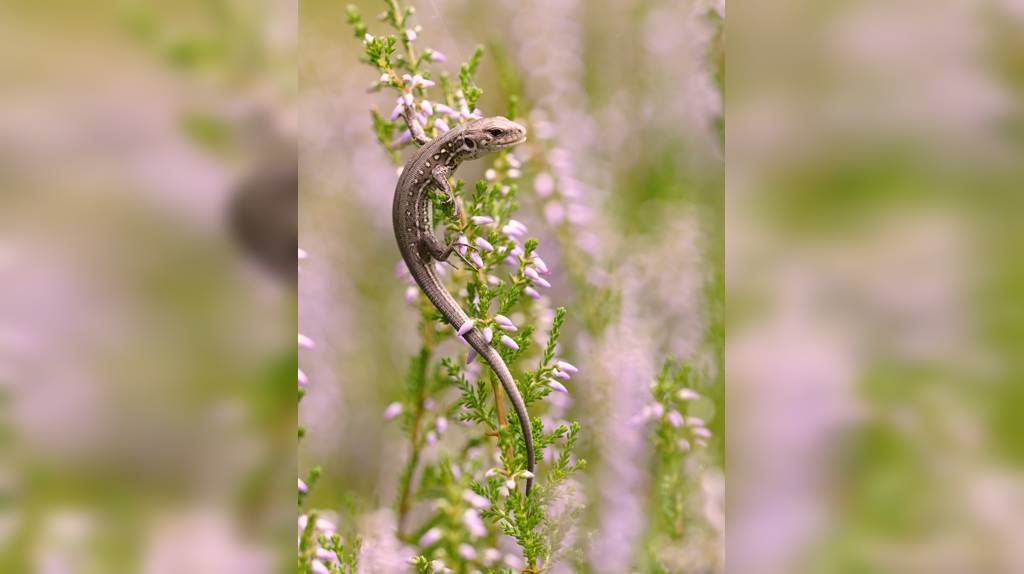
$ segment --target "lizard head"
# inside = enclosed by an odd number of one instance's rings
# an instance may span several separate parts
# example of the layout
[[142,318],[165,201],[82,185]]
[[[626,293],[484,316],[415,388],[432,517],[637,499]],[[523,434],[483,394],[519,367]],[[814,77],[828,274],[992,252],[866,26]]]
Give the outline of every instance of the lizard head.
[[495,151],[523,143],[526,139],[526,129],[521,125],[506,118],[499,116],[479,119],[466,124],[462,136],[462,149],[465,159],[474,159]]

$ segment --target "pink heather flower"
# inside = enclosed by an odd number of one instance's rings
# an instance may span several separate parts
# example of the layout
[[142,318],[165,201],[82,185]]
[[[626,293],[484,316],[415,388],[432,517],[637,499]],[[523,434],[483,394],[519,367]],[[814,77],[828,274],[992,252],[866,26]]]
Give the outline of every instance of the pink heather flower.
[[462,499],[464,500],[475,508],[480,509],[485,509],[490,507],[491,505],[490,501],[486,498],[470,490],[463,491]]
[[304,250],[298,247],[297,252],[297,256],[298,260],[304,260],[308,258],[308,253]]
[[515,324],[507,317],[498,313],[495,317],[495,321],[502,329],[507,331],[514,332],[518,330]]
[[442,537],[442,533],[439,528],[433,527],[426,532],[419,540],[419,547],[427,547],[439,541]]
[[421,126],[427,126],[429,121],[428,116],[422,113],[418,113],[415,115],[416,121],[418,121],[420,125]]
[[337,529],[336,525],[328,520],[323,518],[318,518],[315,523],[315,528],[325,533],[334,533]]
[[474,349],[470,348],[467,354],[467,358],[465,364],[468,365],[472,363],[476,357],[478,353]]
[[496,179],[497,175],[495,170],[493,169],[487,169],[485,172],[484,176],[487,181],[492,181]]
[[330,572],[324,564],[318,560],[315,559],[310,562],[312,572],[315,574],[330,574]]
[[664,414],[664,406],[660,403],[656,402],[651,405],[651,412],[654,418],[661,418]]
[[476,560],[477,554],[475,548],[468,544],[464,543],[459,545],[458,550],[459,556],[468,561]]
[[481,257],[477,252],[470,253],[470,259],[478,268],[482,268],[484,265],[483,259]]
[[553,380],[549,380],[548,385],[554,390],[568,395],[568,390],[564,385],[557,381]]
[[532,268],[528,267],[524,269],[524,275],[525,275],[532,280],[536,280],[540,279],[540,275]]
[[468,239],[463,235],[457,236],[456,242],[457,246],[456,249],[461,255],[465,256],[469,244]]
[[396,138],[392,142],[392,147],[396,147],[408,142],[411,141],[411,133],[407,128]]
[[[412,107],[414,103],[414,96],[410,93],[404,93],[401,97],[402,101],[406,107]],[[408,73],[402,78],[409,78]]]
[[402,412],[403,408],[402,404],[398,402],[393,402],[387,406],[383,414],[385,420],[391,420],[398,416]]
[[503,228],[503,233],[512,236],[521,236],[527,233],[528,229],[525,225],[515,219],[511,219]]
[[310,349],[315,347],[315,342],[310,338],[300,333],[298,335],[298,346],[302,348]]
[[308,487],[306,483],[300,478],[298,478],[298,484],[297,482],[298,490],[299,492],[303,493],[307,493],[308,491]]
[[524,293],[531,298],[538,301],[541,297],[540,293],[533,288],[528,286],[524,289]]
[[706,448],[708,447],[708,443],[705,439],[701,438],[697,438],[694,442],[697,446],[702,448]]
[[534,189],[538,196],[545,197],[551,194],[554,189],[554,180],[551,175],[546,172],[538,174],[534,180]]
[[672,410],[674,411],[670,411],[667,417],[668,422],[674,427],[678,428],[684,425],[684,418],[678,411]]
[[450,130],[448,125],[443,119],[437,118],[434,122],[434,127],[442,133],[445,133]]
[[706,422],[702,418],[696,417],[687,417],[686,422],[687,426],[696,427],[702,427],[706,426]]
[[520,570],[524,568],[524,563],[522,559],[512,554],[505,554],[504,561],[505,565],[514,570]]
[[519,346],[514,339],[506,335],[501,335],[500,341],[503,345],[514,350],[518,350]]
[[712,434],[710,430],[704,427],[693,428],[693,435],[702,438],[707,439],[711,438]]
[[488,284],[492,287],[497,287],[502,282],[499,278],[493,275],[487,275],[486,278]]
[[690,444],[687,440],[683,439],[679,439],[676,444],[680,451],[685,452],[689,452],[692,448]]
[[518,168],[522,165],[520,161],[514,154],[511,153],[507,155],[506,160],[509,165],[514,168]]
[[700,395],[691,389],[685,388],[679,391],[677,395],[679,399],[683,401],[688,401],[700,399]]
[[431,430],[426,435],[426,441],[428,445],[432,446],[436,444],[438,440],[438,436],[435,431]]
[[557,225],[561,223],[565,220],[565,209],[563,205],[556,201],[551,201],[544,206],[544,213],[546,221],[551,225]]
[[494,223],[494,219],[492,217],[484,215],[471,216],[471,219],[474,225],[488,225]]
[[558,369],[554,369],[553,372],[554,376],[558,378],[566,381],[571,379],[571,376],[567,373]]
[[540,256],[536,254],[532,256],[532,264],[543,274],[549,274],[549,268]]
[[337,562],[338,560],[336,553],[332,551],[328,550],[324,548],[316,548],[315,554],[319,559],[333,562]]
[[374,36],[368,33],[365,33],[363,39],[365,43],[369,43],[373,42],[374,38]]
[[516,179],[520,177],[522,172],[518,169],[512,168],[507,171],[507,176],[511,179]]
[[429,50],[429,56],[431,61],[436,62],[446,62],[446,56],[442,53],[438,51],[434,50]]
[[428,116],[433,115],[434,111],[432,106],[430,102],[425,99],[421,104],[421,110]]
[[488,252],[492,252],[494,249],[493,245],[483,238],[478,236],[473,242],[481,249]]
[[417,34],[415,30],[409,29],[405,31],[405,35],[408,42],[412,42],[416,41],[417,37]]
[[308,378],[304,372],[300,369],[298,369],[298,377],[297,377],[299,385],[304,386],[309,383],[308,382]]
[[405,297],[405,301],[409,304],[413,304],[416,300],[419,292],[417,288],[413,286],[411,286],[406,289],[404,297]]
[[479,538],[487,534],[487,529],[475,507],[464,510],[463,518],[463,522],[472,537]]
[[493,330],[489,327],[487,327],[483,329],[483,334],[485,341],[489,344],[491,341],[493,337]]
[[460,337],[463,336],[471,330],[475,325],[475,319],[469,319],[463,323],[459,328],[457,332]]
[[393,121],[397,119],[401,115],[404,110],[405,106],[405,102],[402,98],[398,98],[395,107],[389,117],[390,120]]
[[490,566],[494,565],[497,561],[501,559],[501,552],[494,548],[486,548],[483,553],[483,561],[485,565]]
[[457,117],[459,114],[455,110],[448,106],[444,104],[435,104],[435,109],[438,113],[442,113],[451,117]]
[[378,82],[383,83],[389,83],[390,81],[390,75],[386,73],[383,73],[379,78]]
[[556,366],[560,369],[569,373],[578,373],[578,368],[572,364],[568,362],[563,360],[556,361]]
[[448,427],[448,419],[442,416],[437,418],[435,425],[436,430],[438,434],[443,434]]

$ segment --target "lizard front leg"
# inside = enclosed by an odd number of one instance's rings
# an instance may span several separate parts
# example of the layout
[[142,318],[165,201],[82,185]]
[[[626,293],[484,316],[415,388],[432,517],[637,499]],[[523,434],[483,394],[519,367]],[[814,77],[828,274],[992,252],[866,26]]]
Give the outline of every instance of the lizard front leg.
[[431,169],[431,177],[435,186],[445,194],[448,202],[454,204],[455,214],[456,218],[461,221],[463,216],[461,206],[456,200],[454,193],[448,180],[450,173],[450,169],[445,164],[439,164]]

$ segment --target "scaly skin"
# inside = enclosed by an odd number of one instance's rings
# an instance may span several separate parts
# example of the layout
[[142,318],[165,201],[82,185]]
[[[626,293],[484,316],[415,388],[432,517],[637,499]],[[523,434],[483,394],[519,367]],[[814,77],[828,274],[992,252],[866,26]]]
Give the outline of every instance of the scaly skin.
[[[450,202],[455,200],[447,179],[463,161],[475,159],[492,152],[525,142],[525,127],[502,117],[484,118],[459,126],[432,140],[428,139],[416,121],[406,115],[414,140],[422,146],[406,164],[396,188],[393,206],[393,224],[398,247],[411,275],[431,302],[457,331],[470,319],[439,279],[434,266],[435,261],[446,262],[452,254],[459,256],[468,266],[473,266],[455,249],[458,245],[445,245],[433,234],[432,207],[429,193],[433,188],[444,192]],[[534,474],[535,456],[530,419],[511,373],[498,352],[486,342],[480,329],[473,328],[463,335],[468,344],[485,360],[497,376],[513,406],[525,439],[528,470]],[[526,493],[530,492],[534,479],[527,478]]]

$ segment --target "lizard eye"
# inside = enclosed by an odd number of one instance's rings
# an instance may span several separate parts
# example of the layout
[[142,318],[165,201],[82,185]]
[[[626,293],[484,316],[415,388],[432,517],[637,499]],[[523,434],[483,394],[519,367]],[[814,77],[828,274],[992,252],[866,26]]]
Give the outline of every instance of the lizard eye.
[[502,130],[499,128],[492,128],[487,130],[488,131],[486,132],[495,137],[498,137],[502,135]]

